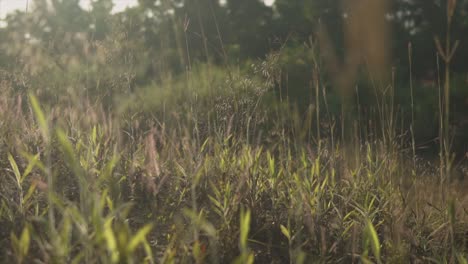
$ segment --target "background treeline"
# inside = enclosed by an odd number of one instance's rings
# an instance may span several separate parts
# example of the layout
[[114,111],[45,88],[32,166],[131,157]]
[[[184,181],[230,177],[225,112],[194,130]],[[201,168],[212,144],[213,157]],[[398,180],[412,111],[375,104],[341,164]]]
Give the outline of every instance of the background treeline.
[[[313,68],[319,65],[321,84],[326,91],[330,113],[340,115],[342,104],[321,60],[322,51],[317,43],[317,32],[322,28],[328,33],[333,51],[341,61],[345,61],[346,51],[343,28],[348,21],[347,6],[336,0],[277,0],[271,7],[258,0],[140,0],[139,5],[116,14],[112,13],[113,4],[111,0],[94,0],[89,10],[82,10],[78,0],[38,0],[31,3],[28,12],[18,12],[8,15],[5,27],[0,29],[1,43],[0,66],[4,71],[23,78],[15,81],[18,89],[36,89],[49,99],[62,96],[68,93],[105,96],[110,105],[117,97],[171,78],[179,78],[191,70],[194,65],[225,66],[226,71],[236,68],[248,70],[253,62],[270,59],[270,69],[276,73],[274,84],[276,95],[298,103],[299,109],[305,109],[315,102],[313,88]],[[407,0],[391,0],[385,17],[391,31],[388,47],[391,53],[387,75],[392,79],[397,104],[401,107],[401,115],[404,120],[410,120],[410,72],[414,82],[415,134],[419,144],[431,141],[438,136],[438,107],[439,89],[443,84],[443,62],[438,59],[434,36],[445,39],[447,28],[447,1]],[[460,44],[451,63],[453,72],[451,94],[452,124],[455,128],[458,142],[464,142],[467,124],[468,76],[468,49],[464,47],[468,41],[468,1],[457,1],[450,31],[452,42],[458,39]],[[366,65],[360,65],[359,91],[351,99],[355,106],[358,97],[363,111],[376,104]],[[411,55],[413,67],[409,70],[409,43],[413,44]],[[82,87],[68,87],[71,79]],[[463,144],[456,144],[461,152],[465,151]]]

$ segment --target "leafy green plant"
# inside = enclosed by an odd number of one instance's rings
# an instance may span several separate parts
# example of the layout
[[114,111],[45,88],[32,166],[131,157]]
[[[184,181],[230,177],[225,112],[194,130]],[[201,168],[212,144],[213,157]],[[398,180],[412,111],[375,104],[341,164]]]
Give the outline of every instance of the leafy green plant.
[[252,252],[250,252],[248,245],[248,238],[250,230],[251,218],[251,213],[249,209],[245,209],[243,208],[241,209],[240,218],[240,224],[239,245],[239,249],[241,253],[241,255],[233,262],[236,263],[247,263],[251,264],[254,263],[254,256]]
[[19,238],[13,233],[11,235],[12,248],[13,248],[17,262],[18,263],[26,263],[25,261],[29,252],[31,241],[31,237],[29,229],[26,225],[23,229]]

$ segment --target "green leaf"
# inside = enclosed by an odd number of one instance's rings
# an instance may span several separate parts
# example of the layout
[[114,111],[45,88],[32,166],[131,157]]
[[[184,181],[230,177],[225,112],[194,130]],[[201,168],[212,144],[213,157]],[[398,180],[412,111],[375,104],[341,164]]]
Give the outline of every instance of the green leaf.
[[110,252],[112,262],[116,263],[119,259],[119,256],[117,248],[117,242],[116,238],[112,229],[112,219],[108,219],[104,225],[104,228],[103,235],[105,239],[107,246],[108,251]]
[[249,253],[245,253],[234,259],[233,264],[253,264],[254,262],[254,255],[253,253],[247,254]]
[[250,254],[249,254],[245,263],[248,264],[253,264],[254,262],[254,254],[252,253]]
[[[40,154],[40,153],[33,155],[23,151],[21,152],[20,152],[22,156],[28,160],[30,165],[33,167],[35,166],[41,170],[42,172],[47,173],[46,168],[43,163],[39,160]],[[24,177],[30,173],[28,168],[27,167],[24,173],[23,172],[23,177]],[[32,164],[34,165],[31,165]],[[29,168],[29,165],[28,166]],[[32,171],[32,168],[31,169]]]
[[106,204],[109,208],[112,212],[114,209],[114,205],[112,200],[108,195],[106,198]]
[[63,218],[61,224],[59,233],[60,241],[62,248],[62,252],[65,252],[65,254],[69,254],[71,246],[72,246],[70,242],[71,242],[72,224],[72,220],[70,214],[66,213]]
[[268,164],[269,170],[269,174],[270,172],[271,176],[273,176],[275,172],[275,160],[268,151],[267,153]]
[[17,250],[19,246],[19,241],[16,235],[17,234],[15,234],[12,232],[11,231],[10,238],[12,245],[13,249]]
[[57,129],[56,133],[60,146],[61,149],[64,154],[68,164],[69,165],[80,182],[81,187],[85,187],[85,180],[83,174],[82,168],[74,152],[73,147],[65,133],[61,130]]
[[365,256],[361,256],[361,258],[360,258],[362,262],[362,263],[367,264],[373,264],[373,262],[366,257]]
[[461,254],[457,254],[457,259],[460,264],[468,264],[468,262],[466,258]]
[[23,173],[22,178],[22,182],[26,176],[27,177],[30,174],[32,170],[36,165],[38,162],[40,154],[36,154],[30,159],[28,165]]
[[305,263],[306,257],[306,253],[301,250],[298,250],[300,251],[296,253],[295,262],[295,263],[300,264],[301,264]]
[[146,239],[143,243],[144,250],[146,254],[145,261],[144,263],[154,263],[152,250],[150,245]]
[[18,186],[21,190],[21,175],[19,171],[19,169],[16,162],[15,161],[13,157],[9,152],[8,154],[8,159],[13,170],[15,177],[17,181]]
[[195,241],[193,245],[193,254],[194,258],[197,262],[201,262],[202,258],[203,258],[203,254],[201,249],[201,245],[199,241]]
[[210,195],[208,195],[209,200],[218,208],[223,208],[222,204],[215,198]]
[[209,222],[204,220],[204,221],[201,222],[201,228],[206,234],[207,235],[212,238],[216,238],[217,236],[217,231],[215,227],[210,223]]
[[376,231],[371,221],[369,220],[367,220],[366,230],[366,234],[368,238],[370,240],[372,251],[378,263],[381,263],[380,256],[380,244],[378,236]]
[[150,232],[153,227],[153,225],[152,224],[148,224],[146,225],[140,229],[138,231],[132,238],[129,243],[128,248],[129,252],[133,252],[140,243],[144,243],[146,240],[146,235]]
[[33,94],[29,94],[29,99],[32,107],[41,132],[43,136],[45,142],[48,142],[49,138],[49,131],[46,119],[44,114],[39,104],[37,99]]
[[210,140],[210,138],[207,138],[202,145],[200,149],[200,153],[203,153]]
[[29,229],[28,227],[24,227],[21,236],[19,240],[19,247],[20,255],[24,257],[25,256],[27,255],[29,250],[30,244],[30,236]]
[[96,126],[93,126],[92,132],[91,135],[91,142],[94,144],[96,144],[97,138],[97,133]]
[[280,225],[280,228],[283,235],[287,237],[286,238],[290,241],[290,239],[291,239],[289,230],[284,226],[282,225]]
[[32,196],[33,195],[35,190],[36,190],[36,184],[32,183],[34,184],[31,184],[26,194],[23,199],[23,203],[26,204]]
[[241,216],[240,235],[240,242],[241,250],[247,250],[247,243],[250,226],[251,211],[248,209],[244,212],[244,210],[241,210]]

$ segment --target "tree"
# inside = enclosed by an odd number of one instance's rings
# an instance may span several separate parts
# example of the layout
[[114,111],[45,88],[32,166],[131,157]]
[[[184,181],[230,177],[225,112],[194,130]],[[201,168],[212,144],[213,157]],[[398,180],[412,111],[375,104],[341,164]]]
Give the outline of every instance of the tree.
[[90,28],[93,32],[93,38],[99,40],[104,39],[107,34],[111,31],[111,24],[112,16],[111,12],[113,7],[113,3],[112,0],[93,0],[91,4],[90,16],[93,23]]
[[[423,76],[430,72],[434,72],[436,67],[435,63],[436,51],[434,40],[434,36],[445,36],[447,21],[447,11],[446,9],[448,0],[433,1],[423,0],[399,0],[394,2],[392,16],[398,26],[406,31],[406,35],[401,35],[399,41],[403,43],[413,42],[415,62],[418,66],[415,73],[419,76]],[[458,40],[462,43],[468,43],[468,36],[466,33],[468,30],[468,0],[458,0],[452,22],[451,35],[454,40]],[[468,49],[459,49],[453,63],[453,69],[457,72],[466,71],[468,67],[464,59],[468,56]],[[398,52],[398,57],[404,57],[406,54],[406,49],[400,49]],[[433,56],[428,56],[428,54],[433,54]]]
[[242,59],[263,57],[270,49],[268,41],[272,33],[272,27],[273,13],[272,9],[266,6],[262,1],[256,0],[228,0],[226,6],[229,24],[229,32],[230,32],[228,40],[231,45],[238,44],[240,47],[238,56]]

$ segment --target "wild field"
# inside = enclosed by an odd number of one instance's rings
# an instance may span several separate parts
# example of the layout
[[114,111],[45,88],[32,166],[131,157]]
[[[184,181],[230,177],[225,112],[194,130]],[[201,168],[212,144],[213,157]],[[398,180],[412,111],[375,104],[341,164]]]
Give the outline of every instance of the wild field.
[[[349,77],[347,65],[337,69],[327,69],[326,38],[319,39],[294,52],[308,54],[311,64],[294,67],[305,70],[310,81],[296,101],[292,99],[283,72],[294,55],[292,50],[282,49],[243,63],[204,61],[183,57],[188,67],[172,71],[167,60],[158,65],[164,70],[153,81],[138,83],[141,66],[151,60],[132,30],[119,23],[106,38],[98,40],[58,30],[54,44],[48,51],[34,41],[22,42],[24,36],[9,32],[6,36],[17,41],[17,50],[11,44],[7,59],[15,58],[19,61],[0,70],[0,263],[468,263],[468,181],[465,177],[466,158],[452,152],[452,146],[467,143],[452,134],[450,104],[450,56],[441,56],[437,70],[446,72],[430,90],[412,78],[412,46],[408,46],[409,66],[404,81],[395,81],[395,70],[381,67],[388,77],[377,84],[381,61],[370,53],[370,67],[365,70],[366,82]],[[415,130],[430,130],[423,116],[434,115],[438,137],[430,153],[422,152]],[[11,19],[8,28],[18,29],[21,23],[34,27],[42,16],[33,14],[16,21]],[[330,86],[353,87],[344,94]],[[353,100],[340,100],[344,95]]]

